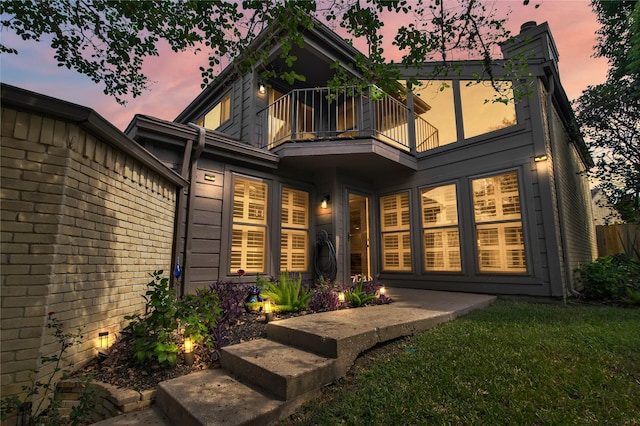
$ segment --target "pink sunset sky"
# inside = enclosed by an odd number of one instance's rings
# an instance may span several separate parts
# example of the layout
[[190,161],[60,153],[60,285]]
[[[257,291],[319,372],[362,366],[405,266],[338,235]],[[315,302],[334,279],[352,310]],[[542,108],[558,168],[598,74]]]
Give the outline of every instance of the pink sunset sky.
[[[135,114],[144,114],[172,121],[200,92],[201,75],[198,68],[202,65],[203,59],[190,53],[174,54],[169,51],[146,61],[144,70],[153,82],[150,89],[137,98],[129,101],[124,107],[117,104],[114,99],[103,94],[102,86],[94,83],[88,78],[68,69],[57,66],[53,58],[53,50],[45,43],[7,43],[16,38],[6,33],[0,33],[5,42],[19,50],[19,55],[3,54],[0,58],[0,77],[2,82],[92,108],[120,129],[124,129]],[[576,99],[587,86],[604,82],[608,68],[606,60],[592,57],[596,40],[596,32],[599,27],[588,0],[532,0],[530,5],[524,7],[521,0],[493,0],[483,2],[505,14],[511,10],[507,27],[516,35],[519,31],[520,25],[527,21],[548,22],[560,55],[559,65],[562,83],[570,100]]]

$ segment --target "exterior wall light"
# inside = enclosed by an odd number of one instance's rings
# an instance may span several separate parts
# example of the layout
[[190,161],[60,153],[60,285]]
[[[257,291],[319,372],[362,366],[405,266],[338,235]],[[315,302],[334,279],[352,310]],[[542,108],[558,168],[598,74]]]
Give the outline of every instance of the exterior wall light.
[[326,209],[328,207],[328,203],[330,200],[330,196],[328,195],[324,195],[321,201],[321,207],[322,209]]
[[193,346],[192,341],[190,336],[185,336],[184,339],[184,354],[185,364],[189,366],[193,365],[194,361]]
[[258,88],[259,86],[258,90],[261,95],[264,95],[266,92],[266,87],[264,83],[262,82],[260,82]]
[[534,157],[534,161],[537,162],[542,162],[547,161],[548,158],[546,154],[544,154]]

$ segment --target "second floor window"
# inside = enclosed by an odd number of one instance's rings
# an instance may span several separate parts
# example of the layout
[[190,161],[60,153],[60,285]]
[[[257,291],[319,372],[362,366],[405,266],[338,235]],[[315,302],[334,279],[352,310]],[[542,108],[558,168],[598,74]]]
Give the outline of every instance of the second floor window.
[[380,202],[382,253],[382,267],[383,271],[403,272],[410,272],[412,268],[411,257],[410,221],[409,198],[409,192],[394,194],[381,197]]
[[231,95],[229,92],[202,118],[198,120],[197,124],[208,129],[215,130],[219,128],[223,124],[230,120],[231,116]]

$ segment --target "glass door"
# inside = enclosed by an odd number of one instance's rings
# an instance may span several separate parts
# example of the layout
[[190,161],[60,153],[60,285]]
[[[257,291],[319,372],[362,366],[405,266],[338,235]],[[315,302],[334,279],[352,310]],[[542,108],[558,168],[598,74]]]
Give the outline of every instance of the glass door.
[[370,241],[369,218],[369,198],[365,196],[349,193],[349,236],[350,258],[350,275],[353,280],[357,280],[358,276],[363,275],[366,281],[371,279],[370,258]]

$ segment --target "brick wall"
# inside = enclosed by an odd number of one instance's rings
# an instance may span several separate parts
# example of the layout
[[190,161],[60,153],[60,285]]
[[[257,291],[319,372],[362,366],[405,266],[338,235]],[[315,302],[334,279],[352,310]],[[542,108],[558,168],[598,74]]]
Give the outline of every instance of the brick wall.
[[[6,108],[1,110],[1,197],[2,209],[1,230],[2,240],[1,261],[1,397],[20,393],[23,385],[28,384],[31,370],[39,367],[40,355],[49,355],[59,347],[46,327],[47,313],[52,311],[64,323],[65,331],[81,330],[83,343],[68,350],[69,360],[77,366],[95,356],[99,331],[108,331],[111,343],[126,323],[122,316],[142,310],[144,293],[152,271],[170,268],[173,239],[176,187],[162,176],[111,145],[108,140],[99,140],[77,125],[53,118]],[[52,372],[44,368],[42,375]]]

